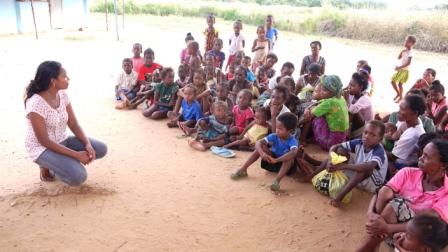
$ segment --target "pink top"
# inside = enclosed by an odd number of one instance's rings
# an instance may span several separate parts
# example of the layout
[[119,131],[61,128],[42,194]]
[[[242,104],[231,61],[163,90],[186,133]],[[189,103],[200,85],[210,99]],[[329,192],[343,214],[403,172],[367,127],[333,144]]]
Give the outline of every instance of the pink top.
[[141,66],[142,66],[144,62],[143,63],[143,58],[139,57],[141,58],[136,58],[132,57],[133,66],[133,70],[138,73]]
[[34,161],[47,149],[40,144],[36,136],[31,123],[28,117],[29,114],[33,112],[41,116],[45,120],[45,124],[49,139],[55,142],[59,143],[67,139],[66,131],[68,119],[66,107],[71,103],[67,95],[63,90],[58,92],[60,102],[58,108],[52,108],[39,94],[35,94],[26,101],[26,109],[25,109],[27,121],[27,127],[25,141],[25,146],[29,156]]
[[[442,110],[444,110],[444,112],[447,108],[447,102],[446,98],[442,98],[444,99],[438,103],[432,102],[431,105],[431,112],[433,116],[435,116]],[[434,121],[434,123],[437,127],[440,124],[441,120],[436,120],[438,121]]]
[[252,109],[253,108],[248,107],[248,108],[242,111],[240,110],[238,105],[235,105],[232,110],[233,116],[234,116],[235,126],[239,128],[240,130],[244,130],[246,126],[246,123],[254,118],[254,113]]
[[367,122],[368,121],[370,121],[374,119],[373,107],[370,98],[367,94],[363,94],[358,100],[355,100],[355,97],[351,95],[349,97],[348,111],[353,114],[359,113],[363,120]]
[[187,57],[189,56],[188,51],[188,50],[189,49],[186,48],[182,49],[182,50],[180,54],[181,64],[185,64],[186,62]]
[[407,167],[400,170],[386,185],[402,197],[410,202],[410,208],[416,212],[424,210],[432,209],[436,211],[445,222],[448,222],[448,178],[445,174],[444,186],[435,191],[428,191],[424,192],[423,189],[422,182],[424,174],[419,168],[411,168]]

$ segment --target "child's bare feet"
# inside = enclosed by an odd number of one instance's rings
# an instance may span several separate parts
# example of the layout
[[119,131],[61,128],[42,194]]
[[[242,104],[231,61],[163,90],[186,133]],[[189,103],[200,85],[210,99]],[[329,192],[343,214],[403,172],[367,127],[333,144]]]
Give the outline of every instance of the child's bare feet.
[[341,201],[339,201],[335,199],[331,199],[329,202],[329,204],[336,208],[339,208],[341,205]]
[[195,140],[191,139],[189,139],[188,142],[189,146],[194,149],[200,151],[206,151],[206,148],[199,142]]
[[115,109],[121,110],[125,108],[126,108],[126,103],[124,102],[119,102],[115,107]]
[[168,128],[173,128],[178,127],[178,126],[177,122],[173,121],[171,121],[167,123]]
[[46,182],[51,182],[55,181],[55,177],[51,174],[49,169],[48,168],[40,167],[40,177],[41,181]]

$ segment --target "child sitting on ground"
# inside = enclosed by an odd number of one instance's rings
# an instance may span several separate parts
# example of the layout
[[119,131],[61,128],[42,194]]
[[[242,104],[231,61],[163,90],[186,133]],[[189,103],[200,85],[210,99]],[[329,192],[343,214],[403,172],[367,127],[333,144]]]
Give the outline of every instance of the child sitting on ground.
[[392,140],[393,138],[392,136],[397,132],[397,128],[395,124],[388,122],[386,123],[385,124],[385,135],[383,139],[383,145],[385,150],[388,151],[392,151],[392,150],[394,146],[394,141]]
[[443,118],[447,113],[447,101],[445,96],[444,95],[444,86],[437,80],[430,85],[429,92],[430,109],[427,110],[427,114],[434,122],[436,129],[440,124]]
[[229,83],[229,91],[230,89],[229,97],[235,104],[236,102],[236,97],[239,92],[244,89],[248,89],[248,90],[252,91],[252,85],[247,81],[246,76],[246,71],[244,67],[243,66],[239,66],[235,69],[235,73],[233,78]]
[[260,66],[265,64],[267,58],[266,58],[270,50],[271,46],[271,42],[270,40],[266,38],[265,30],[265,26],[258,26],[256,31],[257,37],[254,41],[252,47],[252,52],[254,53],[252,66],[252,70],[254,71]]
[[140,68],[138,74],[138,85],[140,86],[148,84],[151,84],[151,76],[155,70],[164,68],[159,64],[154,62],[155,56],[154,51],[150,48],[149,48],[144,51],[144,63]]
[[294,114],[299,117],[300,116],[300,103],[301,105],[299,98],[294,94],[295,84],[293,77],[289,76],[284,76],[286,77],[282,77],[278,84],[287,87],[288,91],[288,97],[285,103],[285,106]]
[[273,53],[269,53],[266,58],[266,63],[260,66],[256,69],[255,73],[256,77],[261,69],[262,70],[266,71],[268,78],[270,79],[275,76],[276,70],[275,72],[274,66],[278,61],[278,57]]
[[188,65],[186,65],[181,64],[178,68],[178,78],[176,81],[177,86],[178,84],[179,89],[185,87],[188,83],[188,74],[189,72]]
[[416,216],[407,223],[406,228],[406,232],[396,233],[393,238],[395,250],[395,252],[410,252],[414,251],[437,252],[443,251],[448,244],[448,225],[440,217],[426,213],[424,213]]
[[256,142],[261,139],[268,135],[270,128],[269,124],[267,122],[268,118],[268,114],[266,109],[262,107],[258,107],[255,112],[255,120],[249,123],[244,130],[237,139],[232,142],[222,147],[227,148],[237,148],[240,150],[248,150],[253,151]]
[[184,133],[188,136],[194,133],[194,128],[197,122],[202,116],[202,111],[201,107],[199,103],[196,99],[196,94],[197,90],[193,85],[189,84],[183,90],[184,97],[182,100],[181,105],[182,113],[180,114],[175,111],[169,111],[167,115],[170,120],[166,125],[170,128],[178,126]]
[[225,75],[225,80],[228,81],[232,80],[235,72],[236,64],[234,60],[232,63],[230,63],[227,73]]
[[148,106],[152,103],[154,97],[154,86],[162,81],[159,69],[156,69],[152,74],[152,75],[147,74],[146,77],[145,81],[147,84],[141,86],[134,99],[130,101],[129,109],[136,109],[140,104],[148,101],[151,102],[151,103],[147,104]]
[[250,90],[244,89],[238,93],[237,101],[237,105],[234,106],[232,110],[233,116],[233,122],[231,127],[229,131],[230,136],[240,135],[244,131],[248,124],[252,121],[254,117],[254,113],[251,107],[250,108],[252,98],[252,94]]
[[239,170],[231,174],[232,179],[237,180],[248,176],[247,169],[256,161],[260,158],[262,158],[261,165],[262,168],[271,172],[278,172],[278,173],[270,187],[272,191],[280,191],[280,181],[291,169],[294,165],[294,161],[298,150],[298,141],[290,134],[293,134],[296,128],[297,122],[297,117],[293,114],[289,112],[286,112],[277,117],[276,127],[275,132],[260,140],[255,145],[255,150]]
[[[269,79],[267,73],[268,72],[263,69],[260,69],[258,73],[257,78],[256,85],[260,94],[263,95],[264,92],[268,90],[269,90]],[[270,97],[266,98],[267,99]]]
[[116,98],[119,102],[115,108],[120,109],[126,108],[130,104],[130,100],[134,99],[136,95],[136,87],[138,75],[132,68],[133,64],[131,59],[125,58],[122,63],[123,70],[118,77],[117,83],[115,87]]
[[[310,179],[326,168],[330,172],[339,171],[343,171],[349,179],[345,186],[340,190],[335,199],[331,200],[330,204],[335,207],[339,207],[345,195],[351,191],[355,186],[369,192],[374,193],[383,186],[386,177],[388,164],[386,153],[381,143],[385,132],[385,125],[380,121],[373,120],[368,122],[363,132],[362,139],[356,139],[339,144],[333,145],[328,152],[336,152],[337,154],[350,157],[349,153],[355,154],[352,160],[347,164],[332,165],[328,158],[321,166],[306,178]],[[309,170],[314,168],[309,168],[309,163],[302,159],[298,159],[299,167]]]
[[222,69],[225,58],[225,55],[221,50],[223,46],[223,42],[222,39],[221,39],[217,38],[219,39],[215,39],[213,49],[205,53],[211,55],[214,59],[214,64],[213,66],[217,68]]
[[144,61],[142,57],[141,56],[142,50],[142,46],[140,43],[136,43],[133,45],[133,49],[132,51],[133,55],[132,60],[133,66],[133,70],[137,73],[138,73],[140,68],[144,63]]
[[[401,60],[401,64],[395,67],[395,71],[396,71],[392,77],[391,83],[393,87],[397,94],[394,99],[394,101],[398,102],[402,100],[403,96],[403,85],[407,82],[409,75],[409,67],[411,63],[413,56],[413,47],[416,42],[415,36],[410,35],[406,37],[404,45],[405,48],[401,51],[398,57],[398,60]],[[397,86],[398,83],[398,88]]]
[[[295,67],[293,63],[289,62],[285,62],[282,66],[280,74],[280,76],[276,76],[271,78],[269,81],[269,89],[271,90],[280,83],[280,80],[284,77],[288,76],[291,77],[295,70]],[[295,91],[295,87],[294,86],[293,91]]]
[[161,74],[162,82],[155,85],[154,88],[154,103],[149,108],[144,110],[143,113],[144,116],[153,119],[159,119],[166,118],[168,111],[172,110],[175,104],[176,100],[176,94],[178,90],[178,86],[174,82],[174,71],[171,67],[161,69]]
[[229,93],[229,88],[227,84],[223,83],[219,84],[217,84],[216,89],[216,97],[213,97],[211,100],[211,104],[216,103],[214,102],[220,101],[224,102],[227,106],[227,109],[229,113],[229,116],[232,116],[231,110],[234,106],[234,104],[230,98],[228,97]]
[[212,104],[212,115],[202,118],[198,121],[196,126],[197,130],[197,135],[196,139],[189,139],[188,144],[194,149],[201,151],[205,151],[212,146],[217,146],[219,147],[225,145],[227,141],[228,126],[227,109],[227,105],[223,102],[219,101]]
[[436,71],[434,69],[430,68],[429,68],[424,71],[422,78],[418,79],[411,89],[429,89],[430,86],[435,79],[436,75]]

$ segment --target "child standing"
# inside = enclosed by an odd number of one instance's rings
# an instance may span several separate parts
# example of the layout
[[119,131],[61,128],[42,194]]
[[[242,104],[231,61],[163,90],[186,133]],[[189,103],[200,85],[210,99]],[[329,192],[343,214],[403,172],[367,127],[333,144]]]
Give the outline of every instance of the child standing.
[[[186,61],[189,55],[188,50],[188,46],[189,42],[194,41],[194,38],[190,32],[186,35],[185,39],[186,47],[183,49],[182,50],[180,54],[180,64],[184,64],[188,63]],[[199,54],[200,56],[200,53]]]
[[219,39],[219,32],[214,27],[215,22],[215,18],[213,14],[209,14],[206,19],[208,27],[206,28],[204,32],[205,38],[205,53],[213,49],[214,42],[218,37]]
[[200,151],[204,151],[208,149],[212,146],[223,146],[227,141],[228,124],[227,111],[227,105],[223,102],[219,101],[212,104],[212,115],[207,117],[202,118],[198,121],[197,125],[197,129],[198,135],[196,139],[189,139],[188,144],[193,148]]
[[253,150],[256,142],[261,139],[268,135],[270,128],[269,124],[267,122],[268,118],[268,114],[265,108],[261,107],[258,107],[255,112],[255,120],[249,123],[244,130],[235,141],[223,146],[225,148],[232,148],[237,147],[241,150],[242,149],[249,149]]
[[136,96],[137,73],[133,69],[133,64],[131,59],[125,58],[122,63],[123,72],[118,76],[117,83],[115,87],[116,99],[120,101],[115,108],[118,109],[123,109],[129,105],[129,101],[135,98]]
[[198,54],[199,50],[199,44],[195,41],[190,41],[187,46],[189,55],[186,60],[186,64],[188,65],[190,71],[189,75],[190,79],[190,83],[192,81],[193,75],[195,71],[201,68],[202,61]]
[[249,123],[253,120],[254,116],[254,112],[250,106],[252,98],[252,92],[247,89],[242,89],[238,94],[237,101],[237,105],[234,106],[232,110],[233,118],[233,122],[231,127],[229,131],[229,135],[240,135],[245,129]]
[[133,46],[133,51],[132,49],[133,55],[132,60],[133,66],[133,70],[138,73],[141,66],[143,65],[144,61],[142,57],[141,58],[142,49],[142,45],[139,43],[135,43]]
[[227,70],[228,66],[232,63],[236,53],[240,51],[243,51],[245,46],[245,39],[241,33],[240,33],[242,29],[242,24],[241,20],[237,20],[233,25],[234,33],[229,39],[229,47],[230,45],[229,52],[229,58],[227,62],[225,70]]
[[271,41],[271,45],[270,50],[273,50],[274,45],[276,42],[278,38],[278,32],[276,28],[272,27],[274,22],[274,18],[272,15],[268,15],[266,18],[265,31],[266,29],[266,38],[267,38]]
[[225,58],[225,55],[221,50],[223,46],[223,42],[222,39],[217,38],[216,40],[215,38],[214,44],[212,50],[209,51],[205,54],[207,55],[211,55],[214,59],[214,67],[221,69],[222,69]]
[[168,111],[171,111],[176,101],[176,94],[178,90],[178,86],[174,82],[174,69],[167,67],[169,68],[163,68],[161,72],[162,82],[155,85],[154,90],[154,101],[155,101],[153,105],[147,109],[143,110],[143,115],[152,119],[159,119],[166,118]]
[[263,26],[258,26],[257,29],[257,37],[254,41],[252,47],[252,52],[254,53],[252,66],[252,70],[254,71],[256,70],[258,66],[263,65],[265,64],[267,56],[270,50],[271,45],[271,41],[270,40],[266,38],[265,29]]
[[[407,36],[404,44],[405,48],[402,50],[398,56],[398,60],[401,60],[401,65],[395,67],[395,71],[396,71],[392,77],[391,83],[393,87],[397,94],[393,101],[400,102],[403,98],[403,85],[407,82],[409,75],[409,70],[408,70],[414,55],[413,51],[413,47],[416,42],[415,36],[411,35]],[[398,88],[397,86],[398,83]]]
[[184,133],[188,136],[192,134],[197,121],[202,117],[202,112],[201,107],[199,103],[196,98],[197,89],[193,85],[189,84],[183,90],[184,97],[181,103],[182,112],[180,115],[177,111],[172,111],[168,112],[168,118],[170,118],[170,122],[167,123],[167,126],[171,128],[177,126],[184,131]]
[[292,134],[294,133],[297,123],[297,117],[293,114],[289,112],[286,112],[277,117],[275,133],[269,135],[255,144],[255,150],[239,170],[230,175],[232,179],[237,180],[247,176],[247,169],[256,161],[260,158],[262,158],[261,165],[262,168],[271,172],[278,172],[278,173],[270,187],[272,191],[280,191],[280,181],[290,170],[293,167],[295,158],[297,154],[299,144]]

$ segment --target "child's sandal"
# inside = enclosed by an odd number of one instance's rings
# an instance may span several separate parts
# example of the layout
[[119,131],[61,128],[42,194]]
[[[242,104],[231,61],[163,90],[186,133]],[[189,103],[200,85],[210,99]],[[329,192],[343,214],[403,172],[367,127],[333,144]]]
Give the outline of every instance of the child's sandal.
[[247,172],[239,171],[236,172],[231,174],[230,177],[233,180],[238,180],[240,179],[248,176]]
[[270,187],[271,190],[276,192],[280,190],[280,186],[279,181],[275,180],[274,180]]

